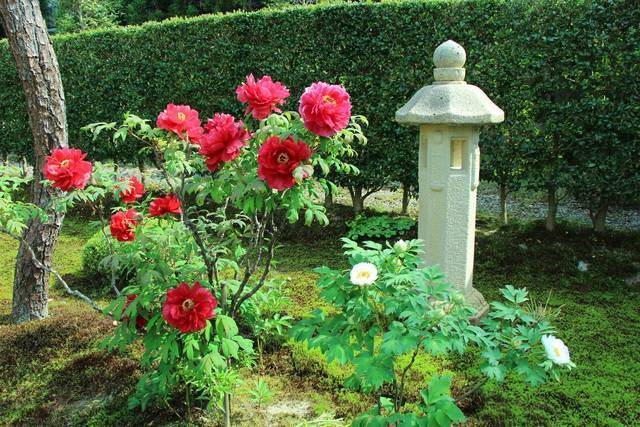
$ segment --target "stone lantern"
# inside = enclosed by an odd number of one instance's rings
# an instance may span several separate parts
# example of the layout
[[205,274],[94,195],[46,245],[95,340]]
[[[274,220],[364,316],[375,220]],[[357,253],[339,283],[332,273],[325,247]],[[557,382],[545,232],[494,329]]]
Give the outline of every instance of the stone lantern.
[[476,308],[480,317],[489,309],[481,293],[473,287],[473,276],[477,188],[479,184],[480,150],[478,144],[480,128],[484,124],[499,123],[504,120],[504,112],[491,101],[482,90],[464,82],[466,54],[462,46],[450,40],[441,44],[434,52],[434,83],[422,88],[401,108],[396,112],[396,122],[419,126],[419,206],[418,237],[425,242],[424,262],[428,265],[439,265],[452,284],[462,291],[468,304]]

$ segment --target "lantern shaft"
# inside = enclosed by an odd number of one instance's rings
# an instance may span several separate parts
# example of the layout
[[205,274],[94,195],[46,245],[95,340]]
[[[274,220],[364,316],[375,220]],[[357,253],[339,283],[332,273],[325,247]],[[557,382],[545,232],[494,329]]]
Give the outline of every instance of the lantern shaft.
[[479,182],[480,151],[478,145],[479,131],[472,127],[454,127],[443,125],[422,125],[420,129],[419,168],[419,208],[418,237],[425,241],[424,261],[428,265],[440,265],[449,281],[457,286],[465,295],[473,291],[473,276],[476,206],[476,193]]

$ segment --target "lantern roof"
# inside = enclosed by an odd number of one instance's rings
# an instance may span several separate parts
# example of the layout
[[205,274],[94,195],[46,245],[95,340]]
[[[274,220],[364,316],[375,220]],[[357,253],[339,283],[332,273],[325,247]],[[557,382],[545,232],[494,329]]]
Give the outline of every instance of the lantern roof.
[[420,125],[427,124],[479,125],[494,123],[500,123],[504,121],[504,112],[490,100],[486,94],[479,88],[464,81],[465,73],[466,52],[462,46],[452,40],[448,40],[440,45],[434,52],[433,57],[434,67],[434,83],[421,89],[402,107],[396,113],[396,121],[400,123]]

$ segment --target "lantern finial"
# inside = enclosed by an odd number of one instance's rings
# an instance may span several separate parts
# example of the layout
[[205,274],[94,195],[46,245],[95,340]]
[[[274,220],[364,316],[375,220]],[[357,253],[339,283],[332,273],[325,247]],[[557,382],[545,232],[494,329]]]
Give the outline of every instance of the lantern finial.
[[466,52],[462,46],[452,40],[448,40],[437,47],[433,55],[435,84],[451,84],[453,83],[464,84],[465,72],[464,66],[466,61]]

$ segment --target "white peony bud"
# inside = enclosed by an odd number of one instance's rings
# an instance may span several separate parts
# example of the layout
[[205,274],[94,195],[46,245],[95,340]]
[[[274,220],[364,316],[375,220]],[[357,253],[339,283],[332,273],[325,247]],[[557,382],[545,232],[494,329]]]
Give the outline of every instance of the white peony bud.
[[401,239],[396,242],[393,247],[395,251],[399,253],[406,252],[409,248],[409,244],[405,241]]

